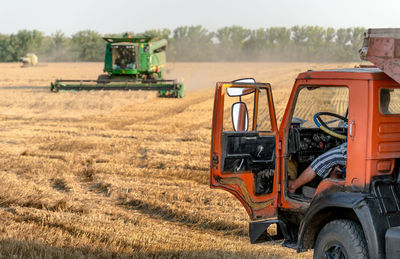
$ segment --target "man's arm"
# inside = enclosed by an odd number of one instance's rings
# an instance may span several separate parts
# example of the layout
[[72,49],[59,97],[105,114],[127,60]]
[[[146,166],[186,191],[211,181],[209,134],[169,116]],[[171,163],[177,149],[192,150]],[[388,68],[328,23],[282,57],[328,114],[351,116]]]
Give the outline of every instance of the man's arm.
[[294,193],[296,190],[296,189],[305,184],[309,182],[315,178],[316,174],[313,169],[309,165],[297,179],[293,180],[289,180],[288,184],[288,188],[290,193]]

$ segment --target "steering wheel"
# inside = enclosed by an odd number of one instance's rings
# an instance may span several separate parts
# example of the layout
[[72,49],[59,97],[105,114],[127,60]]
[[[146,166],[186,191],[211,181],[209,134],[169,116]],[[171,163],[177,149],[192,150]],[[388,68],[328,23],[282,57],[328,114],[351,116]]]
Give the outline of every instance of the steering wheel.
[[[315,114],[313,118],[314,122],[318,128],[319,128],[323,131],[332,136],[341,139],[346,140],[347,136],[345,135],[334,132],[327,124],[335,122],[341,120],[346,123],[348,122],[348,119],[347,118],[337,114],[329,112],[319,112]],[[338,119],[338,120],[333,120],[328,122],[324,122],[320,116],[323,115],[334,117]]]

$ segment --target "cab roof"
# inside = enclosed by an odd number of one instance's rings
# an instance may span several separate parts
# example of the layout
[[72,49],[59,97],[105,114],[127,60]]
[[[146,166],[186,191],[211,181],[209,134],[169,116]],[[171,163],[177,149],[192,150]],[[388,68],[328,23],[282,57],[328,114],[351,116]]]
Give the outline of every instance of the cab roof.
[[309,70],[298,75],[297,79],[344,79],[367,80],[385,80],[394,81],[380,69],[375,67],[363,67],[359,68],[349,68],[337,69],[321,70],[317,71]]
[[103,37],[104,40],[111,43],[119,43],[123,42],[130,43],[147,43],[156,38],[150,36],[148,37],[129,37],[131,38],[125,37]]

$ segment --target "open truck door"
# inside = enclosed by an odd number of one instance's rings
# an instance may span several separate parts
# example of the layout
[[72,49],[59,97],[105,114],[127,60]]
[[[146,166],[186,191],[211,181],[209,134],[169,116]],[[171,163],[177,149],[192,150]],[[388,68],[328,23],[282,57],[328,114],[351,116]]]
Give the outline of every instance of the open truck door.
[[233,82],[217,82],[214,104],[212,138],[211,163],[211,187],[224,189],[238,198],[246,209],[252,220],[265,219],[277,216],[278,184],[279,180],[276,159],[278,142],[277,126],[270,83],[263,83],[247,82],[250,80],[238,80]]

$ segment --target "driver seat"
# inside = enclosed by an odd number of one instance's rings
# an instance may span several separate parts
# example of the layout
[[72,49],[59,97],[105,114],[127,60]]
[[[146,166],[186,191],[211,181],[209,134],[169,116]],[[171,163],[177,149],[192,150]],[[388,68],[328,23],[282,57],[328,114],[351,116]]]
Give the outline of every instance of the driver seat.
[[[344,178],[346,174],[346,166],[343,166],[337,165],[331,168],[331,169],[328,177],[334,179],[339,179],[337,180],[344,179]],[[312,199],[314,196],[317,188],[314,188],[309,186],[303,185],[302,188],[302,192],[303,196],[309,199]]]

